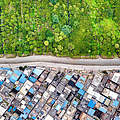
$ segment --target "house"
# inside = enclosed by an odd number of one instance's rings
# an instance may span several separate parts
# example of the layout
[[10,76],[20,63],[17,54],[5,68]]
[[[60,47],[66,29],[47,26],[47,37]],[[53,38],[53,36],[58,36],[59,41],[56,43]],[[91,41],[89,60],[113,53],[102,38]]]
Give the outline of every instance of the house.
[[33,83],[28,80],[27,80],[23,86],[20,91],[23,95],[26,95],[29,89],[32,87]]
[[[85,113],[82,113],[79,118],[81,120],[92,120],[94,119]],[[91,115],[95,112],[90,110],[89,113]]]
[[6,110],[6,109],[1,106],[0,107],[0,116],[2,116]]
[[19,80],[19,82],[24,84],[26,81],[27,80],[25,74],[22,74],[22,75]]
[[118,93],[116,93],[106,88],[104,88],[103,92],[101,93],[107,97],[111,97],[113,99],[117,99],[118,95]]
[[44,70],[35,68],[35,70],[34,68],[32,72],[38,76],[41,75]]
[[85,86],[80,82],[79,81],[75,84],[76,86],[77,87],[80,89],[81,89]]
[[95,74],[95,77],[93,79],[92,84],[97,87],[100,83],[103,77],[103,74],[99,73]]
[[45,81],[49,83],[51,83],[54,78],[55,74],[56,75],[55,71],[51,71],[47,77]]
[[46,120],[53,120],[55,119],[48,114],[45,119]]
[[5,117],[3,115],[0,119],[1,120],[5,120]]
[[66,114],[73,117],[76,111],[76,108],[70,105],[68,108],[66,113],[68,113]]
[[91,108],[90,108],[88,112],[88,115],[93,116],[95,112],[95,110]]
[[88,104],[88,107],[93,108],[95,107],[96,103],[95,101],[91,99]]
[[65,113],[62,119],[63,120],[73,120],[73,117],[68,115],[69,114]]
[[120,73],[114,73],[113,78],[112,76],[112,81],[116,83],[117,83],[120,78]]
[[43,97],[46,101],[50,96],[50,95],[46,90],[43,95]]
[[30,75],[29,80],[33,83],[35,83],[37,80],[35,77],[31,76]]
[[87,94],[88,93],[93,96],[94,94],[94,87],[90,86],[89,87],[87,90]]
[[72,75],[67,75],[66,74],[65,79],[70,80],[72,77]]
[[51,93],[53,93],[55,91],[55,87],[53,85],[49,85],[47,90]]

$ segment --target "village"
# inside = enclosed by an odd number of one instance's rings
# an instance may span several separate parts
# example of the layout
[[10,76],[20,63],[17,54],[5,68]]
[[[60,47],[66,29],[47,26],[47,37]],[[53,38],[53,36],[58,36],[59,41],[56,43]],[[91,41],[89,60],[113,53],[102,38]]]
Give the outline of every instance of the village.
[[98,71],[93,71],[88,70],[88,71],[65,69],[60,69],[53,67],[46,67],[28,66],[24,68],[19,67],[13,68],[0,68],[0,120],[120,120],[120,110],[119,106],[120,100],[120,70]]

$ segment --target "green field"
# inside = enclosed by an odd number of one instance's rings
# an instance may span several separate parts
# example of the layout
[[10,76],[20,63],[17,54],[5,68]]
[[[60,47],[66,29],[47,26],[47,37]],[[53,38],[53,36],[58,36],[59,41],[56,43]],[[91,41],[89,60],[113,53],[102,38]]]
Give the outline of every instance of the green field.
[[37,54],[41,55],[43,54],[47,54],[59,56],[68,56],[73,57],[78,56],[95,56],[97,55],[109,57],[115,57],[120,55],[120,0],[1,0],[0,4],[1,8],[0,27],[1,34],[0,35],[0,54],[14,54],[19,56]]

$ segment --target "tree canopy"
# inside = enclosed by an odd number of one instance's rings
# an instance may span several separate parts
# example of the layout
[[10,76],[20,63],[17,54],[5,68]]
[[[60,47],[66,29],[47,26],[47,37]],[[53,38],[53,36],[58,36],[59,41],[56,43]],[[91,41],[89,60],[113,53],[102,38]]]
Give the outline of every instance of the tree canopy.
[[14,54],[22,56],[24,54],[30,55],[34,53],[41,54],[50,54],[62,56],[94,56],[98,55],[107,56],[119,56],[120,52],[120,19],[119,21],[120,15],[120,10],[119,8],[120,4],[120,0],[69,0],[69,2],[66,0],[48,0],[39,0],[35,1],[27,0],[2,0],[0,10],[1,13],[0,28],[1,33],[0,38],[0,54]]

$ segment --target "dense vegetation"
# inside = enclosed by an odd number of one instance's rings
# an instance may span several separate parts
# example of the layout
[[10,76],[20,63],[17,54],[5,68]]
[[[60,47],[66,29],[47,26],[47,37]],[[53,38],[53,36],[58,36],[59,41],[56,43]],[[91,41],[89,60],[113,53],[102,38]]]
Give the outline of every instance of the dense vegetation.
[[20,56],[25,55],[30,55],[34,53],[37,54],[50,54],[60,56],[71,56],[69,57],[78,56],[93,56],[97,55],[108,56],[119,56],[120,52],[120,0],[2,0],[0,3],[1,9],[0,7],[1,16],[0,23],[1,21],[0,28],[1,33],[0,36],[0,54],[15,54]]

